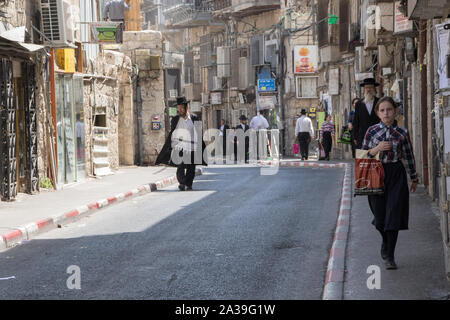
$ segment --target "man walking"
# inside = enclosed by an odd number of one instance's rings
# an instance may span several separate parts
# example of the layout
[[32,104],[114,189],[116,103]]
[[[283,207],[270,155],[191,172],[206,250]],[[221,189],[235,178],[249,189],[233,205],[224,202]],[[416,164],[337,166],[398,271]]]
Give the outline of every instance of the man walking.
[[308,160],[309,152],[309,144],[314,137],[314,130],[311,119],[306,116],[306,110],[302,108],[301,113],[301,117],[297,120],[295,130],[295,134],[298,138],[302,160]]
[[[171,131],[155,163],[157,165],[162,163],[177,166],[177,173],[176,173],[180,191],[192,190],[193,181],[195,177],[195,169],[196,165],[201,163],[195,163],[195,152],[201,152],[202,162],[201,164],[206,165],[208,164],[203,160],[203,151],[205,148],[205,142],[202,140],[202,150],[197,150],[198,139],[202,139],[202,135],[201,131],[198,136],[195,132],[195,123],[199,121],[201,126],[201,121],[194,114],[190,114],[188,108],[188,103],[184,97],[179,97],[177,100],[178,115],[172,118],[171,125]],[[183,160],[177,165],[173,163],[174,155]]]
[[[235,156],[235,161],[237,161],[237,154],[238,150],[237,146],[238,138],[237,136],[241,134],[245,134],[250,128],[247,124],[247,118],[245,115],[241,115],[239,119],[241,123],[237,126],[236,127],[234,140],[235,144],[234,148],[235,152],[234,158]],[[247,135],[245,138],[245,163],[248,163],[249,159],[249,138]]]
[[[269,124],[267,120],[261,113],[262,112],[258,112],[256,116],[254,116],[250,122],[250,128],[256,131],[257,143],[257,159],[260,160],[259,157],[260,140],[261,138],[259,135],[259,130],[263,129],[267,129],[269,128]],[[264,156],[262,160],[266,160]],[[262,149],[264,150],[265,145]]]
[[355,112],[352,124],[353,126],[353,137],[356,150],[357,149],[361,149],[362,145],[367,129],[371,126],[381,122],[375,111],[375,107],[379,99],[375,95],[375,87],[379,85],[374,78],[366,78],[361,85],[361,87],[364,87],[364,101],[358,101],[355,106]]
[[121,22],[117,29],[116,34],[116,43],[123,43],[123,32],[125,29],[125,14],[124,10],[129,10],[130,8],[129,4],[123,0],[110,0],[104,8],[103,13],[103,18],[106,22],[109,18],[109,20],[115,22]]

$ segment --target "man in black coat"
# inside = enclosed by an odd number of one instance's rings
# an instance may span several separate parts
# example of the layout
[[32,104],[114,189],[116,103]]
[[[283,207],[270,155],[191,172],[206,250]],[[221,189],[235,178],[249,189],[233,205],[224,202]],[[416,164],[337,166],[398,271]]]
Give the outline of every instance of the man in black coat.
[[[202,150],[196,150],[197,146],[194,133],[195,129],[195,125],[199,120],[197,116],[189,113],[188,108],[188,103],[184,97],[179,97],[177,100],[178,115],[172,118],[171,123],[171,131],[163,147],[156,160],[155,165],[162,164],[166,164],[172,166],[177,166],[177,179],[179,183],[179,188],[181,191],[188,190],[192,190],[193,181],[195,177],[195,168],[197,164],[208,165],[203,158],[203,152],[206,147],[202,136],[202,132],[198,133],[201,135],[196,139],[202,139]],[[195,152],[201,153],[201,163],[196,162]],[[182,161],[174,161],[177,158]]]
[[[237,145],[238,139],[236,135],[239,134],[239,130],[243,131],[244,135],[250,128],[247,124],[247,118],[245,115],[241,115],[239,119],[241,123],[240,124],[236,126],[235,136],[234,138],[235,144],[234,148],[235,152],[234,158],[235,156],[235,161],[237,161],[237,149],[238,151]],[[247,135],[245,138],[245,163],[249,163],[249,138]]]
[[362,145],[367,129],[371,126],[376,124],[380,122],[380,120],[376,114],[375,107],[379,99],[375,95],[375,87],[379,85],[374,78],[366,78],[361,85],[361,87],[364,87],[364,100],[360,100],[355,107],[355,112],[352,124],[353,124],[353,137],[355,145],[357,149],[361,149]]
[[227,140],[227,130],[231,129],[230,128],[226,123],[224,119],[221,119],[221,124],[219,128],[220,132],[221,137],[222,135],[223,151],[223,156],[226,156]]

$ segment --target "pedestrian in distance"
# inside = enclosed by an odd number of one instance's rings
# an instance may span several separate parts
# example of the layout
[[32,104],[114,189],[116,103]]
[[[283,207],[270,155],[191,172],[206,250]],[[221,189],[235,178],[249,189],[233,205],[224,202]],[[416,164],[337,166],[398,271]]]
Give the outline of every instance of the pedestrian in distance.
[[314,139],[314,130],[312,122],[310,118],[306,114],[306,110],[302,108],[301,113],[301,117],[297,119],[295,130],[295,134],[298,139],[302,160],[308,160],[309,152],[309,145],[312,139]]
[[331,115],[328,114],[325,119],[319,132],[320,136],[320,139],[325,152],[325,160],[329,161],[330,159],[329,155],[331,151],[333,142],[333,138],[335,135],[335,127],[333,123],[331,121]]
[[380,120],[377,115],[374,109],[379,99],[375,95],[375,87],[379,86],[379,83],[376,82],[374,78],[366,78],[360,86],[364,88],[364,100],[356,103],[355,108],[355,112],[352,124],[353,129],[354,141],[356,149],[361,149],[362,143],[367,130],[371,126],[377,124]]
[[356,104],[360,102],[360,99],[358,98],[354,98],[352,101],[349,113],[348,121],[347,122],[347,126],[350,132],[351,137],[351,141],[352,157],[355,158],[355,151],[356,147],[354,134],[353,125],[354,118],[355,112]]
[[[267,129],[269,128],[269,124],[267,120],[262,113],[262,111],[259,111],[256,116],[254,116],[250,122],[250,128],[256,131],[256,140],[257,146],[256,150],[257,156],[257,160],[261,160],[262,159],[259,159],[260,138],[259,134],[261,129]],[[264,156],[262,160],[265,160]]]
[[[409,192],[415,192],[417,187],[418,182],[413,151],[409,135],[406,129],[400,127],[395,119],[398,112],[398,106],[391,97],[384,97],[378,101],[375,107],[375,111],[381,120],[378,124],[372,126],[367,130],[362,147],[363,150],[369,150],[369,157],[375,157],[378,153],[384,170],[384,194],[380,195],[369,195],[368,198],[370,208],[374,216],[372,223],[380,233],[382,237],[381,255],[386,265],[386,269],[397,269],[397,267],[394,256],[399,230],[407,230],[409,218]],[[405,167],[401,160],[406,160],[409,173],[412,183],[409,191]]]
[[[184,97],[177,97],[177,107],[178,115],[172,118],[171,123],[171,130],[167,139],[157,158],[155,165],[162,164],[166,164],[177,167],[176,177],[179,183],[179,191],[192,190],[193,182],[195,175],[195,169],[197,164],[208,165],[203,157],[206,146],[202,138],[202,133],[195,134],[195,123],[201,124],[201,120],[193,114],[189,113],[188,102]],[[195,153],[200,151],[202,159],[200,163],[196,163]],[[202,139],[202,150],[197,150],[198,139]],[[180,163],[174,162],[175,157],[182,159]]]
[[230,129],[228,125],[226,123],[224,119],[221,119],[221,123],[219,128],[220,132],[219,134],[222,138],[223,146],[223,154],[224,158],[226,156],[227,142],[227,130],[229,130]]
[[[234,142],[235,140],[235,162],[237,162],[237,153],[238,139],[237,135],[239,135],[242,133],[246,134],[245,133],[250,129],[249,125],[247,125],[247,118],[245,115],[241,115],[239,119],[241,123],[240,124],[236,126],[235,133]],[[245,163],[249,163],[249,138],[247,135],[245,138],[245,144],[244,148],[245,156]],[[238,132],[241,131],[243,132]]]

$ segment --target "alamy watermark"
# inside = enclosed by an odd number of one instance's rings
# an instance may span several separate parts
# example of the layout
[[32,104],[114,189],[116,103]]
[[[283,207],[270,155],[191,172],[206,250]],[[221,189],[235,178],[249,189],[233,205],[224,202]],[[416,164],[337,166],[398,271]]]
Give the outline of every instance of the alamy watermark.
[[71,265],[67,268],[66,272],[71,275],[67,278],[66,284],[68,289],[71,290],[75,290],[73,289],[80,290],[81,288],[81,270],[79,266],[75,265]]
[[[262,167],[260,170],[261,175],[274,175],[278,173],[279,166],[280,144],[280,133],[278,129],[266,130],[262,129],[257,131],[252,129],[246,131],[227,129],[224,137],[219,129],[213,128],[206,130],[202,136],[202,123],[197,120],[194,124],[193,138],[190,130],[178,128],[172,133],[171,142],[172,148],[171,161],[176,165],[183,163],[200,165],[204,162],[208,164],[232,164],[236,162],[241,163],[246,161],[257,164],[258,160],[265,161],[270,154],[272,160],[272,166],[266,167]],[[206,149],[202,150],[202,141],[205,141]]]

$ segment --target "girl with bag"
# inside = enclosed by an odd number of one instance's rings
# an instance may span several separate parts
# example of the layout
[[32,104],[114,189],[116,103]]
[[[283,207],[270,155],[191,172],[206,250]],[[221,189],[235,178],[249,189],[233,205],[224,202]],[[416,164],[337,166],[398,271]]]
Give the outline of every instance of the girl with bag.
[[[384,170],[384,194],[380,195],[369,195],[368,198],[370,208],[374,216],[372,223],[380,233],[382,237],[381,255],[386,265],[386,269],[397,269],[394,257],[395,248],[398,236],[398,230],[408,230],[409,210],[409,191],[416,192],[418,181],[415,165],[415,161],[412,146],[409,135],[406,129],[398,126],[395,119],[398,112],[398,107],[391,97],[384,97],[378,101],[375,107],[376,113],[381,120],[378,124],[372,126],[367,130],[362,147],[363,150],[369,150],[369,157],[374,157],[378,154]],[[410,189],[408,191],[408,185],[406,171],[401,161],[402,159],[406,161],[410,177],[412,181]]]
[[331,115],[327,114],[325,121],[322,125],[321,129],[320,130],[320,136],[321,144],[325,153],[325,155],[324,159],[329,161],[330,160],[329,155],[331,151],[332,148],[333,138],[335,134],[335,127],[333,123],[331,121]]

